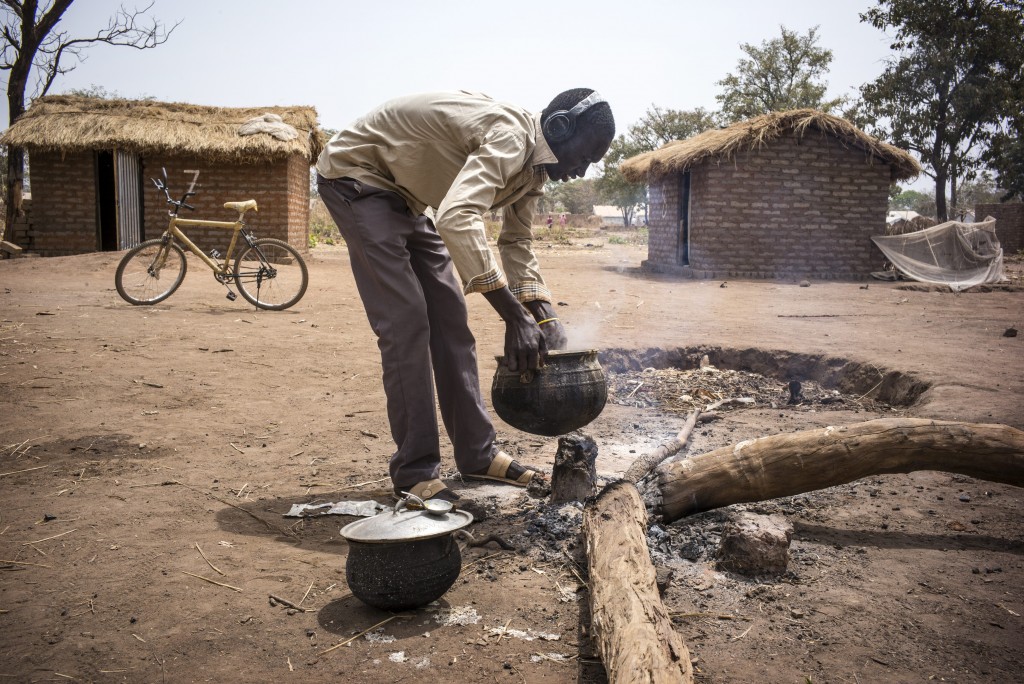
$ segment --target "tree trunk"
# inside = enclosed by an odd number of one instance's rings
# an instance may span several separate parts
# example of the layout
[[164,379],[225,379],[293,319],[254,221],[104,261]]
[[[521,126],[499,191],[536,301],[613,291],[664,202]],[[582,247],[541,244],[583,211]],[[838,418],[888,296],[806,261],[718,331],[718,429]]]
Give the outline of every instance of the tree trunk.
[[940,224],[948,220],[948,211],[946,199],[946,195],[947,177],[945,171],[936,167],[935,180],[935,189],[936,219]]
[[957,177],[958,171],[957,167],[953,166],[951,172],[949,183],[950,190],[949,195],[949,207],[946,212],[952,211],[952,216],[955,220],[962,221],[964,217],[964,213],[959,205],[959,197]]
[[20,214],[22,207],[24,162],[24,149],[8,146],[6,182],[4,189],[5,207],[5,221],[2,240],[13,242],[15,220]]
[[[22,207],[24,168],[24,149],[8,145],[6,184],[4,188],[5,212],[5,224],[2,236],[4,240],[13,241],[14,222]],[[14,123],[25,111],[25,93],[30,68],[37,44],[33,42],[33,34],[29,33],[23,37],[22,49],[10,71],[7,93],[9,125]],[[21,54],[31,49],[31,54],[27,59]]]
[[580,433],[576,433],[560,437],[552,471],[550,503],[557,504],[573,501],[583,501],[595,494],[597,476],[595,463],[598,452],[597,444],[589,437]]
[[789,496],[847,483],[867,476],[928,470],[962,474],[988,481],[1024,486],[1024,432],[1004,425],[964,423],[915,419],[881,419],[840,427],[832,427],[753,439],[659,467],[658,471],[659,513],[667,523],[691,514],[733,504]]
[[588,560],[592,633],[611,684],[670,682],[692,684],[693,676],[689,653],[681,637],[675,631],[657,589],[655,572],[647,546],[647,516],[644,504],[635,486],[630,483],[618,482],[606,488],[585,512],[583,532]]

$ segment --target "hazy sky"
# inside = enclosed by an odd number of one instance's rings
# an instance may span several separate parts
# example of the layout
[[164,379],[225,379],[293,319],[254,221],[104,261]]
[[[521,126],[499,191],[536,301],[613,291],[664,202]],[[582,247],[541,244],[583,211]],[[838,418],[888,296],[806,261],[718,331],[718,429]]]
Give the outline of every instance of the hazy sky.
[[[52,86],[51,93],[97,85],[129,98],[152,96],[159,100],[223,106],[314,105],[325,128],[340,128],[383,100],[399,95],[435,89],[471,89],[539,111],[559,91],[577,86],[596,88],[611,103],[620,132],[639,119],[651,104],[674,109],[716,108],[717,82],[736,67],[742,42],[757,44],[779,35],[780,24],[802,33],[819,25],[819,44],[835,53],[829,78],[830,95],[852,94],[857,86],[878,76],[889,51],[885,35],[860,21],[858,15],[874,4],[872,0],[582,0],[569,2],[556,0],[379,0],[375,2],[340,0],[156,0],[152,13],[168,24],[183,20],[166,44],[146,52],[100,45],[89,50],[87,60]],[[60,25],[75,37],[93,34],[116,11],[120,0],[77,0]],[[8,125],[4,107],[0,127]]]

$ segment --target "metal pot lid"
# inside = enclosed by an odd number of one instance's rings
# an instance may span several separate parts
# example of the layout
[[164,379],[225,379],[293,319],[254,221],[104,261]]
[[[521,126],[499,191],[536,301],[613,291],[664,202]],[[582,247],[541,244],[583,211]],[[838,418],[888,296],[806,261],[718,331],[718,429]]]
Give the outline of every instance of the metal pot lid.
[[390,543],[423,540],[450,534],[469,525],[473,520],[472,514],[461,510],[455,510],[441,514],[424,510],[406,510],[396,511],[385,511],[375,516],[350,523],[341,529],[341,535],[350,541],[366,543]]

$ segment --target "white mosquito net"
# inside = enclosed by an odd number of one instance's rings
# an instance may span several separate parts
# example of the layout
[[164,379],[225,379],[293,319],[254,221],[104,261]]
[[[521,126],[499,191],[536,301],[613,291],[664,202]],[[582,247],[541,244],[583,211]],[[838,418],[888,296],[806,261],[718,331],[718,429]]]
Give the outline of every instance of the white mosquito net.
[[1004,279],[1003,266],[1003,252],[995,233],[995,218],[987,217],[985,221],[978,223],[965,223],[951,221],[919,231],[900,235],[875,236],[871,238],[889,260],[902,274],[916,281],[947,285],[956,292],[976,285],[999,282]]

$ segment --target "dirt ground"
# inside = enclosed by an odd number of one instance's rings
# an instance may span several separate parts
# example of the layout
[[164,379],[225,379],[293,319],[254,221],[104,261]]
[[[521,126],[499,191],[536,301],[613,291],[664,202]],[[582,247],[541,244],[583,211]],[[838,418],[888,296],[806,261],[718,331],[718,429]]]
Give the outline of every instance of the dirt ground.
[[[293,504],[388,498],[387,459],[391,451],[376,346],[357,297],[343,247],[312,251],[308,294],[285,312],[256,312],[241,300],[228,302],[222,286],[194,264],[180,291],[156,307],[132,307],[118,297],[112,281],[118,253],[0,262],[0,680],[128,682],[328,681],[599,682],[605,677],[587,632],[585,572],[578,539],[579,507],[554,508],[515,489],[452,483],[489,512],[472,533],[501,535],[519,549],[466,548],[459,581],[437,604],[396,617],[365,606],[346,591],[346,545],[338,531],[351,517],[290,518],[283,515]],[[574,347],[601,349],[613,390],[610,404],[584,432],[598,442],[598,473],[610,478],[680,429],[689,407],[753,387],[759,400],[695,431],[690,454],[758,436],[895,415],[1024,426],[1024,336],[1003,336],[1024,323],[1024,292],[1018,287],[960,294],[906,289],[898,283],[691,281],[645,275],[638,269],[647,249],[596,235],[541,247],[540,257]],[[668,583],[664,597],[694,660],[699,682],[1017,682],[1024,666],[1024,503],[1020,489],[934,471],[872,478],[800,496],[706,513],[650,530],[651,552]],[[782,514],[795,526],[788,573],[780,577],[749,578],[718,570],[713,549],[731,509]],[[469,301],[486,394],[504,327],[481,297]],[[550,470],[558,439],[525,435],[497,421],[504,448],[523,460]],[[788,406],[787,380],[804,381],[806,402]],[[688,371],[706,353],[715,371]],[[271,593],[303,608],[271,603]]]

